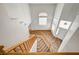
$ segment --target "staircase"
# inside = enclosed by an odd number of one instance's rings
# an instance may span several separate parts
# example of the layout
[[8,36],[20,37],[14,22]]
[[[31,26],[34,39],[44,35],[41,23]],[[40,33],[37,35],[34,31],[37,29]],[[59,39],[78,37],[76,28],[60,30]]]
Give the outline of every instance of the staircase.
[[[34,43],[36,39],[35,35],[30,35],[30,38],[29,36],[28,40],[21,42],[13,46],[12,47],[5,50],[6,49],[2,49],[3,47],[4,46],[0,46],[1,49],[0,50],[1,53],[0,53],[1,55],[2,53],[5,54],[24,54],[29,53],[31,48],[32,48],[33,44]],[[4,51],[6,52],[1,52]]]
[[57,52],[58,49],[62,41],[60,41],[62,40],[58,38],[53,36],[50,30],[32,30],[31,29],[30,34],[35,34],[37,39],[37,52]]
[[45,53],[50,52],[48,53],[54,52],[52,53],[57,52],[58,49],[61,43],[61,40],[59,38],[55,37],[52,35],[51,36],[52,33],[51,32],[47,30],[48,31],[44,31],[36,30],[38,31],[34,30],[36,31],[30,31],[30,35],[31,34],[29,38],[27,39],[29,40],[26,40],[15,45],[10,48],[5,50],[4,47],[5,46],[0,46],[0,54],[26,54],[33,53],[29,51],[31,50],[33,45],[36,40],[37,40],[37,53]]
[[53,36],[54,35],[50,35],[53,34],[49,31],[47,32],[46,32],[42,35],[47,35],[46,38],[50,39],[48,41],[50,42],[52,47],[51,46],[52,50],[51,52],[57,52],[58,49],[62,41],[62,40],[58,38]]

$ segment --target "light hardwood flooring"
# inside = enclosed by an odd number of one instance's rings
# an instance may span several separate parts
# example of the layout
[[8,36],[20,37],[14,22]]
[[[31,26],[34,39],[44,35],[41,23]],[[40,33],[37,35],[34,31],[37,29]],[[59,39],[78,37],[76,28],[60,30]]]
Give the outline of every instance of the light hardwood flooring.
[[58,49],[62,41],[62,40],[56,37],[54,37],[50,30],[30,30],[30,34],[35,34],[37,38],[41,38],[41,39],[37,39],[37,52],[51,52],[47,45],[45,43],[42,39],[46,39],[47,39],[47,40],[52,42],[52,46],[53,48],[52,52],[57,52]]

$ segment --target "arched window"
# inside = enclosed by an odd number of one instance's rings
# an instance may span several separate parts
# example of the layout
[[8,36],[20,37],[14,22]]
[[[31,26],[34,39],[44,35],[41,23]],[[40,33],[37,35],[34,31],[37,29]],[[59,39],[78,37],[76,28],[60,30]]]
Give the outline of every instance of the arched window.
[[39,25],[47,25],[47,18],[48,14],[44,12],[40,12],[42,13],[39,13],[38,17],[39,15]]

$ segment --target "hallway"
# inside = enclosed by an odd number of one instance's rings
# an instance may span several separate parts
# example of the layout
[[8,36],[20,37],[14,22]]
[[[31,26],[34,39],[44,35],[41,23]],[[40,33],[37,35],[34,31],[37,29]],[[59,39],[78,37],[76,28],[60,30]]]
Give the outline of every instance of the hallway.
[[[9,4],[2,3],[1,5],[0,3],[0,54],[7,54],[11,53],[15,54],[20,53],[20,54],[33,53],[53,53],[70,52],[77,52],[75,51],[79,52],[79,46],[78,48],[79,42],[79,38],[78,34],[77,29],[79,30],[79,4],[71,3],[72,4],[68,3],[44,3],[46,4],[42,3],[43,4],[39,3],[37,4],[33,3],[35,4],[30,3],[26,4],[28,3],[15,3],[17,4],[13,3]],[[77,34],[76,36],[76,34],[74,35],[75,31]]]

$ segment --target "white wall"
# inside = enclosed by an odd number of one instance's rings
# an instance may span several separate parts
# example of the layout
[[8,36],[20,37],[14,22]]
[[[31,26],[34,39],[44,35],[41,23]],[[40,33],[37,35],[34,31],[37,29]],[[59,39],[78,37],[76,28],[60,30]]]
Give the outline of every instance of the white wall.
[[[28,26],[31,21],[30,14],[30,12],[28,4],[0,4],[0,44],[5,46],[5,48],[8,48],[19,42],[23,40],[27,40],[25,39],[28,38],[29,34]],[[25,23],[22,23],[23,22]]]
[[[73,22],[76,16],[77,13],[77,11],[79,7],[79,4],[74,4],[74,3],[65,3],[62,10],[59,19],[55,19],[55,21],[53,22],[53,24],[56,24],[54,25],[55,27],[54,28],[55,28],[55,31],[53,32],[56,37],[58,37],[63,40],[66,34],[66,35],[70,27],[68,29],[64,29],[64,28],[59,27],[59,24],[61,20],[64,20],[64,21],[70,21],[71,23],[72,24],[73,21]],[[56,16],[58,16],[57,14]],[[53,30],[53,27],[52,30]],[[62,6],[62,4],[61,5]],[[56,21],[56,20],[58,20]],[[70,26],[71,26],[71,25]]]
[[79,52],[79,29],[78,27],[75,33],[74,33],[70,39],[62,50],[64,52]]
[[[71,37],[73,37],[74,34],[79,27],[79,15],[77,15],[70,29],[69,29],[69,31],[68,31],[67,35],[65,37],[59,49],[58,52],[70,52],[73,51],[74,52],[75,51],[76,52],[75,50],[79,51],[79,50],[76,49],[79,49],[78,47],[79,47],[79,39],[78,36],[77,37],[75,36],[75,39],[73,39]],[[78,42],[77,42],[78,41]],[[76,44],[75,43],[76,43]],[[75,45],[74,45],[75,44]],[[76,46],[76,47],[75,47]]]
[[[51,26],[54,14],[56,6],[56,4],[49,4],[45,3],[45,4],[40,3],[38,4],[30,4],[31,16],[32,20],[31,29],[34,30],[51,30]],[[48,17],[47,21],[47,25],[39,25],[39,15],[38,17],[39,13],[42,13],[40,12],[44,12],[48,14],[47,19]]]
[[55,13],[52,24],[52,32],[54,36],[56,36],[56,32],[57,28],[60,18],[60,16],[61,16],[64,5],[62,2],[62,4],[60,3],[58,4],[57,4],[56,8]]

